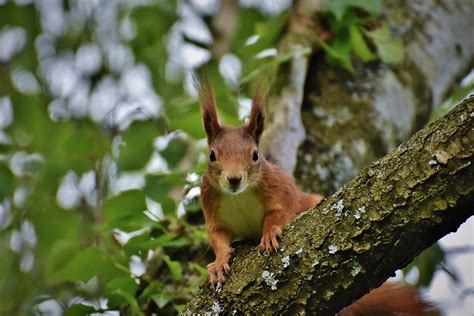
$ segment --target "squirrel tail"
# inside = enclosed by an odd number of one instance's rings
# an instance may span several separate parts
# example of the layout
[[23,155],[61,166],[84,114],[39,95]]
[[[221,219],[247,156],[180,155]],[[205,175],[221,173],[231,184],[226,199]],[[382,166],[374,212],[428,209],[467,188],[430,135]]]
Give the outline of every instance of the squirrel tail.
[[298,213],[300,213],[305,212],[314,207],[322,201],[323,198],[324,197],[318,194],[312,194],[302,193],[299,198],[299,202]]
[[336,315],[339,316],[370,316],[383,315],[392,316],[390,315],[420,316],[437,315],[433,305],[423,299],[417,289],[407,287],[391,282],[393,283],[385,283],[380,287],[375,289],[351,305],[345,308]]

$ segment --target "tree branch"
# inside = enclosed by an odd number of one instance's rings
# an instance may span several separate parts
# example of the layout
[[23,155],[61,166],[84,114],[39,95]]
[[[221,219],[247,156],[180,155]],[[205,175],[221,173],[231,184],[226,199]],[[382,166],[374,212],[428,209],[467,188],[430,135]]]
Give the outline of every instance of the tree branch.
[[444,117],[419,132],[391,153],[363,170],[359,175],[314,209],[297,218],[285,229],[281,251],[270,256],[259,255],[255,245],[239,247],[227,282],[219,292],[214,292],[207,283],[201,294],[197,295],[187,306],[187,312],[216,312],[244,314],[266,313],[295,314],[303,310],[312,315],[332,315],[383,282],[397,270],[405,266],[422,251],[450,232],[455,231],[459,225],[473,214],[474,196],[474,169],[473,165],[474,139],[474,97],[470,97]]

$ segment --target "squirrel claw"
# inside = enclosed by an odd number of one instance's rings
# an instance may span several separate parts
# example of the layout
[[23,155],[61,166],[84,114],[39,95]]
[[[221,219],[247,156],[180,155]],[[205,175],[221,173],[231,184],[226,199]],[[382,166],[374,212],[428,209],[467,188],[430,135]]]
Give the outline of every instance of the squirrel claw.
[[261,241],[259,247],[259,251],[261,252],[265,252],[269,254],[271,254],[273,250],[278,250],[279,248],[278,238],[282,236],[282,231],[280,227],[278,226],[271,226],[273,227],[269,231],[264,233],[261,239]]
[[225,281],[225,277],[224,273],[229,273],[231,269],[230,268],[229,264],[226,262],[224,263],[215,261],[207,265],[210,281],[210,282],[213,287],[217,284],[219,283],[223,284]]

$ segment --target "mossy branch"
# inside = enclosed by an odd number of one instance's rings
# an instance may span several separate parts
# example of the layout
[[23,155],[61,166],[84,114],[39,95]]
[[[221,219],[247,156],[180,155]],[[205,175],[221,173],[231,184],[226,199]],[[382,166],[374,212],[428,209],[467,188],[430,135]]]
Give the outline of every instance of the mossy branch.
[[312,315],[332,315],[383,282],[397,270],[405,266],[422,251],[450,232],[454,231],[473,214],[474,196],[474,97],[470,97],[445,116],[419,132],[391,153],[364,169],[359,175],[314,209],[297,218],[285,229],[280,251],[269,256],[258,255],[256,245],[239,247],[226,284],[217,293],[206,283],[202,292],[187,305],[186,311],[193,313],[218,312],[226,314],[296,314],[303,310]]

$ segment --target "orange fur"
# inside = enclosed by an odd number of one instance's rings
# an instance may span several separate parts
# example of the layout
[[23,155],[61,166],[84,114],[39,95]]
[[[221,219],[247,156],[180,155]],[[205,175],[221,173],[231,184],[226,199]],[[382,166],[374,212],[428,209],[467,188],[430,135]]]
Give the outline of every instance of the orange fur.
[[[240,214],[222,214],[227,211],[242,212],[242,216],[249,217],[241,219],[243,223],[251,221],[255,218],[261,219],[262,223],[257,223],[258,231],[256,238],[260,238],[259,250],[270,253],[279,247],[278,240],[284,227],[299,213],[303,212],[313,207],[321,201],[322,197],[315,194],[307,194],[300,191],[296,185],[293,177],[287,174],[279,167],[267,161],[258,151],[259,140],[264,128],[264,121],[265,91],[260,84],[254,93],[251,115],[247,124],[240,127],[223,126],[219,124],[214,96],[209,82],[206,77],[200,84],[198,89],[201,102],[203,122],[208,139],[209,149],[216,161],[209,161],[201,186],[203,210],[210,242],[216,256],[215,261],[208,266],[211,283],[224,282],[224,272],[228,272],[229,268],[228,262],[232,251],[231,244],[234,239],[248,238],[247,234],[239,236],[241,230],[224,221],[224,217],[240,216]],[[231,185],[231,179],[240,179],[237,189]],[[256,206],[255,214],[245,209],[249,205]],[[262,216],[258,213],[260,209],[264,210]],[[258,160],[254,161],[254,155],[258,155]],[[242,203],[241,208],[237,203]]]
[[436,315],[431,305],[423,300],[416,289],[410,288],[387,282],[378,288],[376,288],[356,302],[342,310],[336,315],[341,316],[376,316],[380,315],[393,316],[400,315],[409,316],[432,315]]
[[203,122],[205,130],[208,136],[209,143],[220,131],[220,125],[218,119],[216,107],[216,103],[214,93],[211,84],[207,75],[201,76],[201,80],[197,87],[198,92],[203,114]]

